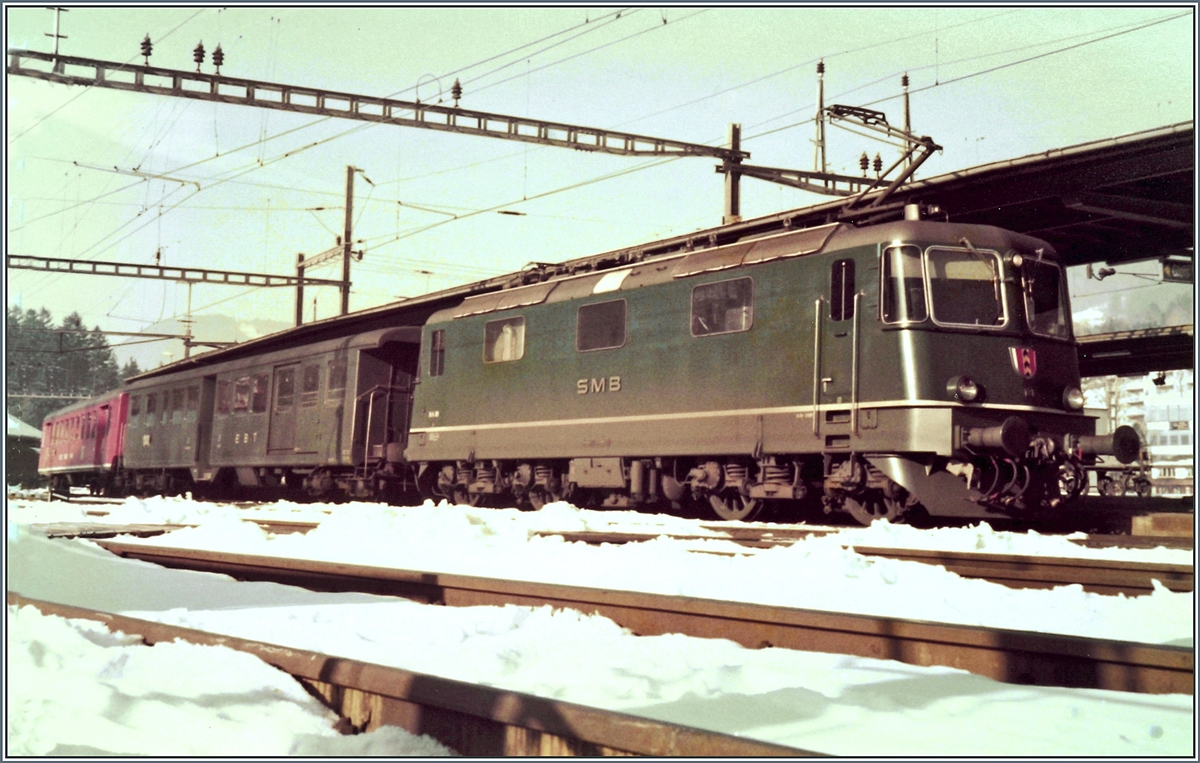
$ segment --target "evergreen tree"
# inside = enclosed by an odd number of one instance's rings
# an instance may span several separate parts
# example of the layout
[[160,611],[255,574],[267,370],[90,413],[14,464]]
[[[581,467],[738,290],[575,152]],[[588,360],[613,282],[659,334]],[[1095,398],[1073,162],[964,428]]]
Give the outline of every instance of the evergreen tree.
[[143,372],[136,360],[137,359],[132,358],[121,368],[120,373],[121,379],[126,380],[134,376],[140,375]]
[[[46,415],[71,403],[79,396],[91,396],[112,390],[120,386],[122,378],[114,355],[98,326],[90,332],[78,333],[85,328],[77,312],[67,316],[57,328],[74,330],[56,333],[51,313],[47,309],[23,311],[13,307],[8,309],[6,317],[6,400],[8,411],[18,418],[38,428]],[[42,397],[14,397],[17,395],[36,395]]]

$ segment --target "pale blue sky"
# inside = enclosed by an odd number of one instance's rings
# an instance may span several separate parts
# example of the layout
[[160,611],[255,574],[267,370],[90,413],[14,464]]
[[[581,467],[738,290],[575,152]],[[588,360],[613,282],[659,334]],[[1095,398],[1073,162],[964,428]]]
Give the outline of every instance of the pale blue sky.
[[[62,53],[139,63],[138,44],[147,32],[155,42],[152,65],[190,70],[196,41],[226,51],[223,74],[430,101],[461,77],[464,107],[623,130],[700,143],[719,143],[729,122],[741,122],[752,164],[811,169],[816,59],[826,59],[826,100],[884,110],[893,124],[902,124],[899,75],[911,74],[913,129],[946,147],[922,168],[922,176],[1185,121],[1194,113],[1194,11],[1192,6],[1116,7],[650,8],[530,8],[73,8],[62,16]],[[715,225],[721,220],[722,182],[711,159],[683,159],[525,202],[521,200],[646,164],[646,159],[591,155],[502,141],[335,120],[314,123],[313,117],[11,78],[6,82],[8,253],[149,263],[160,247],[168,264],[281,273],[294,272],[295,254],[327,249],[341,228],[345,166],[361,166],[375,186],[358,181],[355,237],[367,239],[367,256],[354,270],[353,310],[519,268],[529,261],[556,261]],[[184,311],[186,289],[176,284],[16,272],[8,273],[8,304],[80,311],[88,324],[126,331]],[[291,321],[293,293],[203,286],[192,295],[197,311]],[[49,51],[53,13],[40,5],[6,8],[6,45]],[[816,203],[819,197],[746,178],[743,182],[743,214],[753,216]],[[856,174],[858,155],[891,149],[830,128],[830,169]],[[78,165],[165,173],[200,185],[133,177]],[[527,214],[450,217],[503,204]],[[319,290],[318,315],[334,315],[338,296]],[[337,277],[332,267],[312,275]]]

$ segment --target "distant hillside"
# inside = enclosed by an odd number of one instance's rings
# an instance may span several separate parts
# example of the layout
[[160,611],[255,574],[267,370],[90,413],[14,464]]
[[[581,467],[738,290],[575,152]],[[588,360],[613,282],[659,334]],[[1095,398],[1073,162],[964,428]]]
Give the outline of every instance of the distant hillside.
[[[242,342],[291,327],[290,323],[274,320],[254,318],[240,319],[225,315],[204,315],[196,318],[193,324],[193,333],[197,340],[232,341]],[[112,348],[122,366],[133,358],[143,370],[150,370],[184,357],[184,348],[181,340],[166,340],[121,346],[121,342],[136,340],[131,336],[129,339],[114,339]],[[184,333],[186,325],[176,320],[168,320],[145,327],[143,331],[150,333]],[[193,347],[193,353],[207,351],[205,347]]]

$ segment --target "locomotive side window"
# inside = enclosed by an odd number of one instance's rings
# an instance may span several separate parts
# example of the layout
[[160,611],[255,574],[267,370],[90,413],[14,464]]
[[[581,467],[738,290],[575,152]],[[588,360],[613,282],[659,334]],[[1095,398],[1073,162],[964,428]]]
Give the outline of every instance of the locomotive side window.
[[305,407],[311,407],[316,405],[319,400],[320,374],[320,365],[304,365],[302,373],[302,382],[301,405]]
[[269,376],[266,374],[258,374],[253,377],[253,388],[251,404],[251,413],[264,413],[267,409],[267,403],[269,391]]
[[691,332],[694,337],[746,331],[751,328],[753,321],[753,283],[751,277],[696,286],[692,291]]
[[1069,338],[1069,327],[1061,269],[1053,263],[1026,258],[1021,268],[1026,318],[1030,329],[1036,334],[1064,338]]
[[484,362],[489,363],[513,361],[521,359],[524,353],[525,337],[525,317],[514,317],[505,319],[490,321],[485,324],[484,357]]
[[331,401],[341,400],[344,396],[347,379],[347,360],[343,356],[329,361],[329,380],[326,400]]
[[247,412],[249,408],[251,389],[251,379],[248,375],[236,379],[234,386],[233,414],[243,414]]
[[156,416],[156,411],[157,395],[154,393],[147,394],[146,403],[145,426],[151,426],[155,424]]
[[831,267],[831,283],[830,318],[834,321],[847,320],[853,318],[855,283],[855,264],[853,259],[842,259],[834,262]]
[[192,386],[186,389],[187,398],[186,405],[186,420],[189,422],[194,422],[198,419],[199,399],[200,395],[198,386]]
[[930,248],[926,254],[926,268],[934,321],[940,324],[993,328],[1002,326],[1007,322],[1000,278],[1000,259],[994,252],[986,252],[975,249]]
[[582,352],[623,347],[626,337],[626,300],[620,300],[606,302],[581,306],[578,311],[577,326],[577,350]]
[[436,330],[431,332],[430,337],[429,377],[440,376],[444,374],[445,342],[445,330]]
[[216,398],[217,396],[216,409],[218,414],[226,415],[230,413],[232,408],[233,395],[232,382],[228,380],[218,381]]
[[923,322],[928,318],[920,249],[914,246],[894,246],[884,249],[881,272],[882,281],[881,316],[885,323]]

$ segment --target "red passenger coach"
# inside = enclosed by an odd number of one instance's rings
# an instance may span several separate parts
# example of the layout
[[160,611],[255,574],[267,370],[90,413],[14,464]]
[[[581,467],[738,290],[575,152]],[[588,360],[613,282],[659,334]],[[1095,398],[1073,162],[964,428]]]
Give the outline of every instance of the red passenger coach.
[[43,437],[38,466],[39,473],[50,478],[52,491],[67,494],[71,486],[86,486],[94,493],[105,493],[110,488],[115,471],[119,469],[123,460],[125,427],[129,395],[122,391],[81,402],[52,414],[43,421]]

